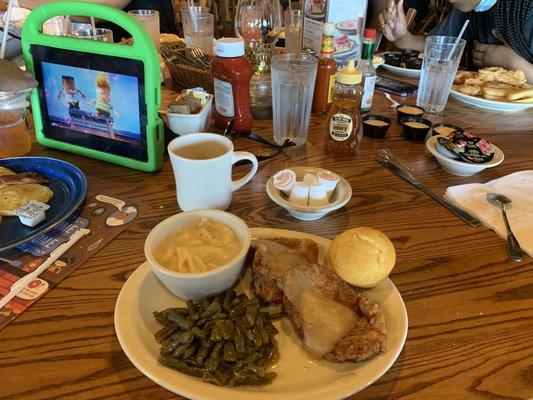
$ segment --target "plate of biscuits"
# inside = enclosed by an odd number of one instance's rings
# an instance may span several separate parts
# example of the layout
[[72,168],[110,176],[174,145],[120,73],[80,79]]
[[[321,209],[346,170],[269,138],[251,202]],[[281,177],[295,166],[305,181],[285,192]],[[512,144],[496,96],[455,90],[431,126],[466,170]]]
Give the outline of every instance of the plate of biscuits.
[[456,75],[450,95],[458,100],[474,106],[500,111],[519,111],[533,107],[533,87],[527,83],[524,72],[519,70],[507,70],[499,67],[482,68],[478,72],[468,71],[458,71]]

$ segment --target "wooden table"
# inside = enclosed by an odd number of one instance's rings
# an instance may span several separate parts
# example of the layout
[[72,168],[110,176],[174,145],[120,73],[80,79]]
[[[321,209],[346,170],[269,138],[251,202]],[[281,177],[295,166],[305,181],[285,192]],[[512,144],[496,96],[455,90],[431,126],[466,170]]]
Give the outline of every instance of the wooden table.
[[[388,373],[353,399],[521,399],[533,397],[533,264],[530,257],[519,263],[507,259],[504,241],[485,227],[471,228],[432,199],[376,163],[376,150],[389,147],[417,170],[421,179],[442,195],[449,185],[488,181],[516,171],[533,168],[533,111],[507,114],[484,111],[451,100],[446,111],[445,121],[470,129],[494,142],[505,152],[506,158],[502,165],[469,178],[461,178],[445,173],[428,154],[423,144],[403,141],[398,125],[392,126],[386,140],[376,141],[362,138],[355,156],[325,155],[323,147],[325,125],[323,117],[312,117],[307,146],[287,150],[284,155],[262,164],[255,178],[235,195],[230,211],[240,216],[252,227],[271,227],[298,230],[332,238],[349,227],[370,226],[383,230],[393,241],[397,251],[397,263],[391,277],[404,299],[409,317],[409,333],[404,349]],[[178,397],[142,375],[127,359],[116,338],[113,323],[113,311],[119,291],[130,274],[144,261],[143,244],[150,229],[163,219],[178,212],[172,171],[168,161],[159,173],[147,174],[35,145],[31,154],[56,157],[76,164],[86,173],[90,184],[110,185],[127,195],[135,194],[147,206],[132,228],[124,232],[0,333],[0,400],[29,399],[173,399]],[[293,219],[287,212],[270,201],[265,191],[265,182],[276,170],[295,165],[320,166],[339,173],[351,183],[354,195],[348,205],[319,221],[305,222]],[[394,115],[382,93],[376,92],[374,112]],[[258,154],[268,151],[245,139],[238,139],[236,148],[254,151]],[[256,132],[271,134],[271,120],[256,123]]]

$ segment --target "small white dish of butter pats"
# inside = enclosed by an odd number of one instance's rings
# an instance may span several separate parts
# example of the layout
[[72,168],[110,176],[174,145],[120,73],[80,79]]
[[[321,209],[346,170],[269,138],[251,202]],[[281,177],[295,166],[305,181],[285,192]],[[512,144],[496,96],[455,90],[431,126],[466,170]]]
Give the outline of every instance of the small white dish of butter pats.
[[272,201],[284,208],[294,217],[301,220],[318,220],[329,213],[342,207],[351,200],[352,192],[350,184],[338,174],[318,167],[292,167],[278,172],[269,179],[266,185],[267,193]]

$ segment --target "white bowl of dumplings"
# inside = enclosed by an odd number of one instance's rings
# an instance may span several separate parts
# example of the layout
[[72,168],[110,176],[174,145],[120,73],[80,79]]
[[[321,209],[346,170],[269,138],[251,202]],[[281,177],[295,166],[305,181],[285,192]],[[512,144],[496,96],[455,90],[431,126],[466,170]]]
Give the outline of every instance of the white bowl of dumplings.
[[149,234],[145,243],[145,256],[152,271],[163,284],[174,294],[184,299],[200,299],[218,294],[230,288],[236,281],[241,273],[251,240],[251,233],[246,223],[234,215],[220,210],[195,210],[180,213],[163,220]]

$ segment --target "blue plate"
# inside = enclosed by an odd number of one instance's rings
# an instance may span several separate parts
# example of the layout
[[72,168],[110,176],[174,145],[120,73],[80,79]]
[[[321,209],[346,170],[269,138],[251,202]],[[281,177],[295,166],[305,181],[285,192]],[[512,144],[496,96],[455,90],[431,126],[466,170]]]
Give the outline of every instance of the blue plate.
[[22,224],[18,217],[3,217],[0,223],[0,252],[16,246],[34,238],[58,226],[78,208],[84,201],[87,189],[87,179],[81,170],[73,165],[60,160],[42,157],[18,157],[12,158],[0,159],[0,166],[8,168],[18,173],[23,172],[34,172],[50,180],[48,187],[55,193],[48,203],[50,208],[46,213],[46,220],[32,228]]

